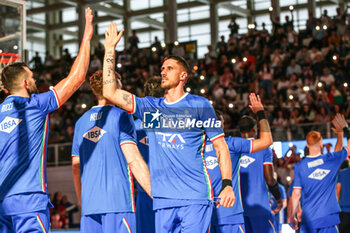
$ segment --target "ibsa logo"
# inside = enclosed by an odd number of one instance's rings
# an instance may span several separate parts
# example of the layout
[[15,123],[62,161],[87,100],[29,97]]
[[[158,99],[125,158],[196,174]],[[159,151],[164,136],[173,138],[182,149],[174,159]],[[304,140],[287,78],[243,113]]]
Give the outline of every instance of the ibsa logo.
[[174,134],[168,133],[156,132],[156,135],[160,135],[161,136],[161,140],[158,141],[158,144],[162,146],[164,148],[175,149],[179,149],[183,150],[184,149],[184,145],[186,142],[181,135],[182,134]]
[[94,127],[84,134],[83,137],[95,143],[97,143],[107,131],[106,131],[102,129],[97,126]]
[[7,116],[0,124],[0,131],[8,133],[11,133],[19,124],[22,120],[22,119],[15,118],[9,117]]
[[255,159],[246,155],[245,155],[241,157],[240,164],[241,167],[246,168],[255,161]]
[[316,169],[315,171],[308,176],[308,178],[319,180],[321,180],[325,178],[330,172],[330,170],[326,169]]
[[212,170],[216,167],[218,166],[218,162],[216,157],[210,156],[209,156],[204,160],[206,161],[206,165],[208,169]]

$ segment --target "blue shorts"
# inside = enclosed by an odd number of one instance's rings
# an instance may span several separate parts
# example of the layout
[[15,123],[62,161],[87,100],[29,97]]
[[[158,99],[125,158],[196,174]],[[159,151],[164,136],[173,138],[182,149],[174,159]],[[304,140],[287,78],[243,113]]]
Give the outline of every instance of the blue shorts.
[[88,233],[108,233],[112,232],[125,233],[136,233],[136,222],[135,213],[129,212],[125,212],[123,213],[108,213],[104,214],[84,215],[81,218],[81,232]]
[[138,233],[154,233],[155,231],[155,212],[153,209],[153,200],[149,197],[147,193],[140,191],[137,193],[136,206],[136,228]]
[[0,233],[9,233],[22,232],[41,233],[45,233],[49,232],[50,221],[49,208],[45,210],[23,214],[9,215],[0,215]]
[[311,228],[306,226],[308,225],[304,225],[302,224],[301,226],[300,233],[339,233],[339,229],[337,225],[321,228]]
[[210,229],[210,233],[241,233],[245,233],[245,228],[244,224],[227,224],[223,225],[212,225]]
[[208,205],[198,204],[191,204],[186,206],[167,208],[161,209],[157,209],[155,214],[156,224],[156,233],[174,233],[178,232],[185,233],[206,233],[208,232],[211,220],[213,208],[212,204]]
[[[282,231],[282,226],[281,222],[283,222],[283,219],[281,219],[281,215],[282,214],[278,213],[274,216],[274,224],[276,232],[278,233]],[[283,211],[285,210],[280,210]]]
[[270,233],[277,233],[274,224],[274,217],[271,212],[271,215],[266,216],[262,215],[256,216],[244,216],[245,226],[246,232],[249,233],[259,232]]

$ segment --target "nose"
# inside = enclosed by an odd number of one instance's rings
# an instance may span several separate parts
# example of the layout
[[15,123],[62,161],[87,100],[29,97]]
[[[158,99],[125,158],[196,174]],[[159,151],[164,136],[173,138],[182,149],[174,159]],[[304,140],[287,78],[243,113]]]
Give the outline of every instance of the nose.
[[167,75],[166,74],[165,70],[164,68],[161,72],[161,76]]

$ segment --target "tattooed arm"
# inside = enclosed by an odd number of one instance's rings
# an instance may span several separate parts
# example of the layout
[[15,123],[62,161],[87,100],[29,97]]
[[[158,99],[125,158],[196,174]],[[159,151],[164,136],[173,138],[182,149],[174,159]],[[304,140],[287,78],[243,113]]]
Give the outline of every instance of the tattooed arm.
[[105,32],[105,43],[104,45],[105,49],[105,53],[103,67],[103,96],[110,101],[128,112],[133,112],[133,98],[132,94],[126,91],[117,88],[117,81],[115,73],[115,48],[123,34],[124,30],[122,30],[118,33],[116,23],[110,23],[108,31]]

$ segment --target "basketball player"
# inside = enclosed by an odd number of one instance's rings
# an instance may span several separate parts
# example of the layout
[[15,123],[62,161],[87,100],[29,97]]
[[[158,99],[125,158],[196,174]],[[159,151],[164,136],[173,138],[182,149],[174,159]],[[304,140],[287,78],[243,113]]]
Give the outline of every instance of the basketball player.
[[[224,233],[228,232],[233,233],[244,233],[245,231],[243,211],[240,193],[241,193],[240,186],[240,173],[239,164],[242,153],[252,153],[268,148],[272,143],[272,137],[268,122],[263,115],[264,115],[263,108],[259,97],[257,98],[253,93],[249,96],[251,105],[250,106],[254,113],[261,117],[259,121],[261,138],[254,140],[248,140],[243,138],[233,137],[226,137],[225,139],[228,145],[232,163],[232,171],[233,191],[237,194],[237,199],[233,207],[227,208],[223,207],[215,208],[214,209],[211,225],[211,233]],[[216,157],[216,153],[211,142],[207,140],[207,144],[205,150],[205,154],[206,162],[213,185],[214,195],[215,196],[219,195],[221,187],[221,176]],[[223,121],[223,116],[217,110],[217,117]]]
[[[81,225],[81,230],[85,233],[136,232],[136,224],[134,195],[133,174],[149,195],[150,193],[150,179],[148,167],[142,158],[136,145],[136,138],[134,125],[132,117],[124,111],[115,107],[107,100],[102,96],[102,71],[97,71],[90,78],[90,85],[98,101],[98,105],[93,107],[82,116],[76,123],[72,148],[72,163],[75,186],[78,199],[81,197],[82,210]],[[121,88],[120,75],[117,73],[118,81],[118,88]]]
[[[115,47],[122,35],[123,31],[118,34],[116,26],[113,22],[106,33],[105,48],[103,96],[143,121],[144,126],[149,127],[147,134],[150,146],[150,166],[153,203],[153,208],[156,212],[156,233],[172,232],[180,223],[181,232],[203,233],[208,231],[212,213],[213,190],[203,156],[206,138],[209,137],[217,151],[219,164],[221,170],[223,182],[222,190],[219,196],[221,199],[220,204],[225,207],[233,206],[235,199],[232,187],[232,175],[231,162],[227,145],[224,139],[224,134],[220,124],[216,118],[213,108],[207,99],[184,92],[184,86],[188,78],[189,66],[183,58],[175,56],[167,57],[162,65],[161,72],[162,79],[161,87],[165,89],[165,98],[156,98],[152,97],[138,98],[130,93],[116,88],[116,81],[114,75]],[[204,122],[209,122],[212,127],[204,126]],[[187,122],[195,122],[192,126]]]
[[292,196],[290,200],[291,204],[288,213],[288,222],[294,229],[298,229],[296,215],[298,203],[302,195],[303,199],[301,204],[302,208],[301,233],[338,233],[339,215],[340,209],[336,197],[336,177],[340,166],[349,154],[350,145],[349,141],[350,137],[347,122],[341,114],[337,114],[332,122],[339,135],[343,133],[344,127],[344,135],[348,140],[348,146],[342,150],[337,152],[322,154],[322,137],[320,133],[315,131],[310,132],[306,137],[307,145],[309,149],[309,154],[306,158],[295,165],[294,172],[294,184]]
[[86,25],[83,38],[78,55],[68,76],[62,80],[50,91],[37,95],[37,89],[32,71],[23,63],[15,63],[8,66],[3,69],[1,77],[2,84],[10,94],[0,106],[0,191],[0,232],[48,232],[50,223],[49,210],[52,206],[49,200],[46,175],[46,153],[49,118],[49,113],[59,108],[80,86],[85,80],[90,58],[90,41],[93,33],[92,20],[92,12],[89,7],[85,12]]
[[349,160],[346,160],[342,165],[344,168],[340,171],[336,188],[337,188],[337,195],[339,203],[341,208],[340,217],[340,222],[339,229],[340,233],[345,233],[349,231],[350,227],[350,175]]
[[[244,220],[247,233],[257,233],[261,232],[268,233],[276,233],[274,226],[274,217],[271,211],[268,191],[275,197],[277,206],[275,210],[276,214],[281,209],[282,205],[282,201],[280,192],[277,181],[273,178],[273,157],[271,148],[265,148],[267,149],[254,153],[243,153],[241,157],[240,164],[241,182],[242,198],[244,213]],[[256,133],[256,121],[251,117],[247,116],[243,116],[238,123],[242,137],[248,139],[253,140]]]
[[[137,185],[136,213],[137,233],[155,233],[155,213],[153,210],[153,201],[148,194],[144,191],[140,185]],[[142,123],[140,119],[136,119],[135,122],[136,133],[137,141],[137,145],[142,156],[147,164],[149,164],[149,145],[148,138],[146,132],[142,127]],[[153,76],[147,80],[144,87],[144,91],[146,96],[151,96],[159,98],[164,96],[164,91],[161,87],[161,77],[157,76]]]
[[[279,207],[276,204],[276,199],[270,193],[270,203],[272,212],[274,215],[274,225],[277,233],[282,233],[282,226],[284,223],[284,210],[287,206],[287,196],[286,191],[283,185],[279,183],[278,184],[281,195],[282,203],[282,207],[280,211],[278,211],[275,215],[275,209]],[[277,174],[278,173],[274,172],[274,177],[277,181]]]

